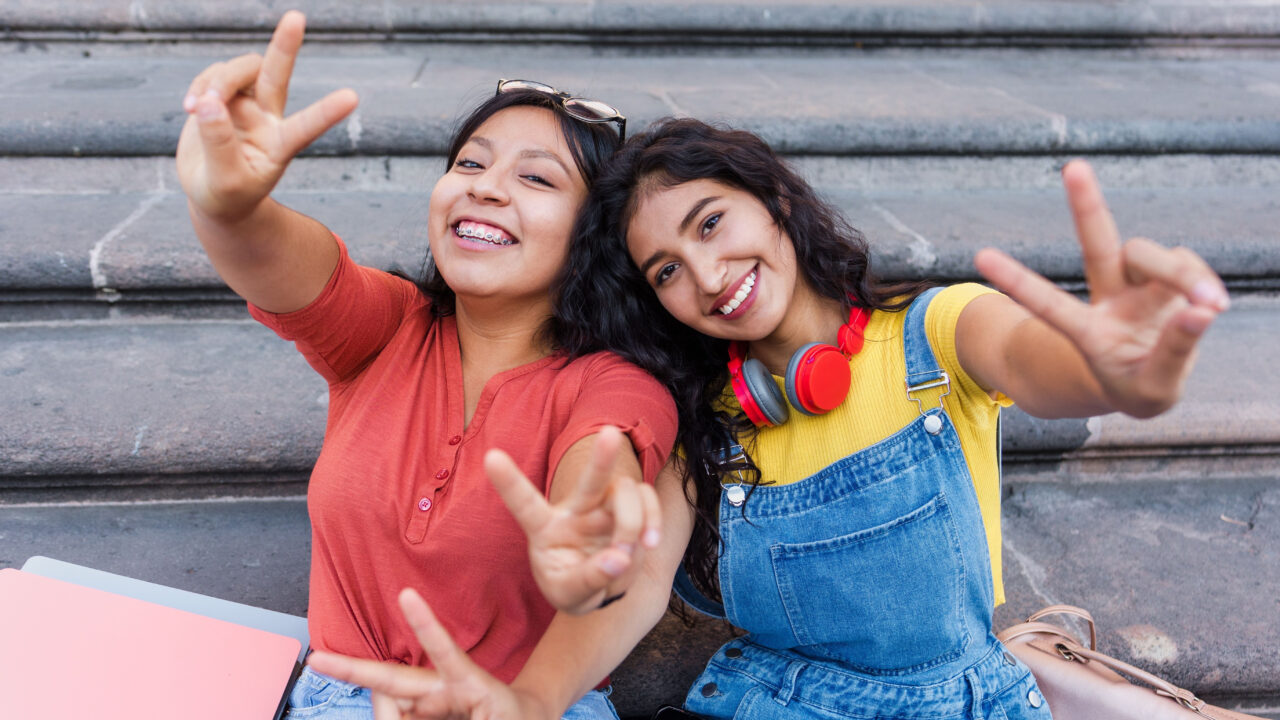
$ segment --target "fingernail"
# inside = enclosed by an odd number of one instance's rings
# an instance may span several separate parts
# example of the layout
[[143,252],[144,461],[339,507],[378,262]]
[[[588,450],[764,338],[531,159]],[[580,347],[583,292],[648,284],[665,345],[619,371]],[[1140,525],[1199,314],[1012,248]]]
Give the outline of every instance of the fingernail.
[[183,107],[185,111],[190,112],[194,110],[196,106],[196,97],[192,94],[188,93],[183,100]]
[[644,545],[649,548],[657,547],[660,541],[660,532],[656,529],[649,529],[644,533],[643,540]]
[[1194,286],[1191,295],[1193,304],[1213,307],[1220,311],[1225,311],[1229,306],[1229,298],[1220,285],[1210,280],[1203,280]]
[[203,119],[210,119],[218,117],[222,111],[220,98],[217,92],[211,89],[204,94],[197,103],[197,114]]
[[628,561],[623,557],[613,554],[609,554],[604,559],[601,564],[602,569],[609,575],[615,577],[619,576],[625,571]]

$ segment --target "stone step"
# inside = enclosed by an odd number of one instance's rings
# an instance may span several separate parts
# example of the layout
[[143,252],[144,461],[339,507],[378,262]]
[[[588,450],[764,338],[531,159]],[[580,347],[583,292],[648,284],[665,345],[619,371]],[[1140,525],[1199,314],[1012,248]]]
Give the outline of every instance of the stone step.
[[[158,299],[170,313],[183,304],[231,299],[194,237],[170,157],[151,158],[0,158],[0,320],[56,319],[74,311],[39,301],[129,300],[78,311],[80,317],[101,317],[140,302],[150,309]],[[798,157],[795,164],[870,239],[878,271],[888,276],[933,277],[957,280],[976,278],[970,259],[984,245],[1006,248],[1041,273],[1073,287],[1082,280],[1079,252],[1058,176],[1063,156],[994,157],[904,157]],[[1275,253],[1275,227],[1280,215],[1280,156],[1095,156],[1093,160],[1122,232],[1195,249],[1239,292],[1280,287],[1280,253]],[[419,270],[425,251],[426,196],[443,167],[441,157],[397,158],[302,158],[288,171],[276,195],[282,202],[322,220],[347,241],[358,261],[377,267]]]
[[[1003,627],[1050,603],[1071,603],[1090,609],[1098,621],[1099,649],[1157,673],[1216,702],[1266,717],[1280,718],[1280,656],[1271,650],[1280,642],[1280,626],[1273,622],[1280,590],[1280,488],[1273,468],[1270,474],[1228,481],[1210,476],[1182,482],[1133,483],[1081,488],[1077,479],[1054,483],[1010,484],[1004,506],[1004,549],[1007,604],[996,610],[996,626]],[[272,500],[232,499],[200,502],[0,504],[0,567],[20,566],[31,555],[44,555],[154,582],[295,614],[306,613],[310,531],[302,498]],[[702,618],[689,629],[670,613],[614,674],[615,700],[623,717],[646,718],[661,703],[677,704],[711,653],[732,634],[727,626]]]
[[[177,497],[297,492],[319,451],[327,409],[327,387],[287,342],[247,320],[48,321],[0,324],[0,496],[10,501],[59,499]],[[1274,464],[1280,451],[1280,416],[1258,399],[1280,383],[1280,372],[1270,359],[1280,353],[1280,297],[1257,295],[1240,298],[1203,341],[1200,358],[1179,406],[1148,422],[1115,415],[1087,420],[1036,421],[1016,411],[1009,414],[1004,439],[1009,476],[1046,482],[1073,472],[1110,482],[1194,475],[1208,467],[1222,475],[1248,476]]]
[[[1057,0],[987,0],[981,3],[951,0],[919,0],[909,3],[857,0],[838,3],[715,0],[693,4],[671,0],[640,2],[636,0],[506,2],[344,3],[334,0],[311,0],[297,5],[308,14],[312,30],[346,36],[384,35],[397,39],[422,35],[474,35],[487,38],[534,36],[581,42],[673,42],[693,43],[831,41],[859,42],[956,39],[971,43],[990,38],[1072,39],[1172,39],[1271,38],[1280,35],[1280,3],[1267,0],[1219,0],[1213,3],[1175,3],[1152,0],[1117,3],[1086,3]],[[283,12],[278,4],[261,0],[231,3],[165,2],[158,0],[114,0],[93,2],[13,0],[0,7],[0,25],[11,38],[60,31],[106,36],[124,34],[150,36],[174,34],[202,36],[240,32],[266,33]]]
[[[348,85],[363,97],[358,110],[314,144],[310,152],[321,154],[397,155],[442,153],[458,115],[491,92],[498,77],[533,77],[613,104],[625,111],[634,130],[663,115],[690,115],[756,130],[780,151],[793,154],[1280,153],[1280,66],[1278,50],[935,50],[739,52],[518,44],[361,44],[305,46],[291,85],[295,108]],[[185,116],[180,102],[191,80],[210,63],[263,46],[258,42],[239,44],[0,43],[6,68],[0,87],[0,156],[171,155]]]

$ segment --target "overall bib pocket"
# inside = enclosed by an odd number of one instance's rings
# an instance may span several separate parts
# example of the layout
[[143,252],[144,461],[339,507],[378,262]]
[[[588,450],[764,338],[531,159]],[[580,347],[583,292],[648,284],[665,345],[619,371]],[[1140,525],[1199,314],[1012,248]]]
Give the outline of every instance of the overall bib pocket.
[[913,511],[876,527],[825,540],[801,543],[776,543],[769,550],[783,606],[800,650],[807,646],[869,674],[888,675],[915,672],[959,657],[968,646],[968,634],[961,616],[965,580],[957,529],[944,494],[938,494]]

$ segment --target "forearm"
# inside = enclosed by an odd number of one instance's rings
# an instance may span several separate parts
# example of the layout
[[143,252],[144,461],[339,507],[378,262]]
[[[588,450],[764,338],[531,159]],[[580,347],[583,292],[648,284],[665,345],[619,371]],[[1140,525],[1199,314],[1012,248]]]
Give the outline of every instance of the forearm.
[[338,261],[338,246],[331,232],[319,222],[267,198],[248,217],[232,222],[213,219],[204,215],[193,202],[188,203],[190,217],[197,236],[221,278],[242,298],[269,312],[284,313],[303,308],[318,296],[328,281]]
[[970,300],[960,315],[956,330],[956,348],[961,366],[981,387],[990,392],[1000,392],[1012,399],[1025,412],[1042,418],[1084,417],[1111,412],[1113,408],[1080,351],[1067,337],[1004,295],[988,294]]
[[1103,391],[1077,347],[1058,331],[1037,318],[1028,315],[1014,327],[1010,341],[1006,346],[1006,361],[1009,366],[1007,388],[1000,388],[1020,409],[1036,417],[1053,419],[1058,418],[1087,417],[1109,413],[1115,410]]
[[660,620],[670,598],[670,579],[663,585],[649,577],[631,587],[623,598],[606,608],[584,615],[558,613],[524,668],[511,685],[513,691],[533,697],[544,711],[546,720],[558,718],[581,697],[592,689],[626,658],[631,651]]

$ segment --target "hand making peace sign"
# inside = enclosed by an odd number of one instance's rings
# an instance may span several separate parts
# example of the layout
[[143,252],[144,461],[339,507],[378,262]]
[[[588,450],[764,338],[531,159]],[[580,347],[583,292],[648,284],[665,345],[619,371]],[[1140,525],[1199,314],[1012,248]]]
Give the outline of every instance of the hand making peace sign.
[[1077,160],[1065,165],[1062,175],[1083,256],[1084,270],[1090,297],[1085,304],[1002,252],[986,248],[975,257],[975,265],[986,278],[1037,317],[1058,330],[1077,347],[1113,408],[1136,417],[1151,417],[1169,408],[1178,398],[1194,363],[1197,342],[1218,314],[1226,310],[1230,302],[1223,282],[1202,258],[1186,248],[1167,248],[1142,237],[1122,243],[1115,222],[1105,203],[1095,175],[1087,163]]
[[293,67],[303,40],[305,19],[301,12],[289,11],[280,19],[264,57],[254,53],[211,65],[192,81],[182,106],[190,115],[181,134],[177,155],[179,178],[192,205],[208,217],[229,223],[247,216],[269,195],[292,158],[355,109],[358,96],[350,89],[338,90],[289,117],[283,117]]
[[446,720],[454,718],[476,720],[534,720],[545,715],[546,710],[529,696],[515,691],[478,666],[458,647],[419,594],[407,588],[399,597],[402,612],[431,661],[434,670],[371,660],[360,659],[318,651],[311,654],[308,662],[317,672],[368,688],[372,691],[374,720]]
[[499,494],[529,538],[529,554],[534,577],[547,600],[559,610],[575,614],[587,613],[620,596],[635,577],[644,550],[656,547],[660,539],[661,511],[654,487],[641,482],[639,465],[623,450],[627,440],[617,428],[606,427],[581,443],[591,442],[591,447],[572,448],[570,452],[589,452],[590,458],[582,465],[576,484],[558,502],[549,502],[520,471],[508,455],[499,450],[490,450],[485,459],[485,469]]

